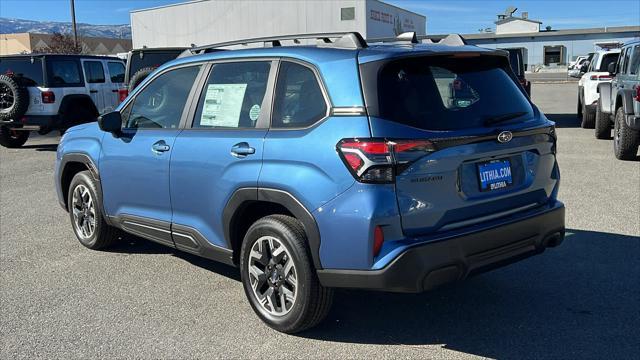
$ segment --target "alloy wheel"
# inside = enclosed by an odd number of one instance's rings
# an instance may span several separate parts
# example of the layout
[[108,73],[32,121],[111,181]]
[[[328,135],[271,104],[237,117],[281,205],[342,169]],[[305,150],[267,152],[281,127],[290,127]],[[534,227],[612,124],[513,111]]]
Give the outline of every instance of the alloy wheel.
[[94,234],[96,225],[96,217],[94,201],[88,188],[84,184],[80,184],[73,189],[72,202],[72,209],[75,229],[77,234],[84,239],[88,239]]
[[2,84],[0,84],[0,110],[8,109],[12,107],[14,105],[14,101],[15,101],[13,93],[10,88],[6,85]]
[[295,265],[292,257],[290,253],[280,240],[272,236],[262,236],[252,246],[247,263],[250,283],[255,296],[263,310],[272,315],[278,316],[282,316],[286,314],[291,310],[295,303],[297,292],[297,275]]

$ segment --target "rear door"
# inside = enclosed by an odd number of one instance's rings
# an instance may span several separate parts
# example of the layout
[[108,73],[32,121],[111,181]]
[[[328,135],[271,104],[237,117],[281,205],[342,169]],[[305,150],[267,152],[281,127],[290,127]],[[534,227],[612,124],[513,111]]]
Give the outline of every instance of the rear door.
[[[397,163],[395,178],[397,198],[404,232],[408,235],[420,235],[462,227],[539,206],[549,201],[558,178],[555,166],[554,143],[550,122],[532,105],[507,71],[506,57],[467,54],[459,57],[451,55],[398,60],[382,64],[373,63],[361,65],[373,138],[386,138],[397,143],[393,157]],[[374,73],[375,84],[369,81]]]
[[173,236],[176,246],[184,251],[200,252],[198,241],[205,241],[215,246],[229,248],[224,235],[222,214],[227,202],[236,189],[247,187],[257,188],[258,179],[262,165],[263,145],[269,122],[271,96],[275,74],[275,61],[269,60],[243,61],[214,63],[206,80],[200,87],[198,96],[192,107],[187,128],[176,138],[171,163],[171,201],[173,209]]
[[106,80],[105,70],[102,61],[98,60],[84,60],[83,58],[82,63],[86,86],[93,101],[99,113],[102,114],[105,109],[105,92],[109,85]]

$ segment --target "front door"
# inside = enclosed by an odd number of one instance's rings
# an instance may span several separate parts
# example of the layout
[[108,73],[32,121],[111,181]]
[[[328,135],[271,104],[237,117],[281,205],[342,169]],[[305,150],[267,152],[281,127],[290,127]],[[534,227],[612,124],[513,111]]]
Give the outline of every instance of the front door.
[[249,187],[256,188],[262,164],[263,141],[267,131],[269,120],[270,97],[275,75],[275,67],[271,60],[259,61],[226,62],[213,65],[207,80],[201,89],[197,106],[188,121],[191,125],[179,134],[176,140],[171,161],[171,201],[173,209],[173,240],[179,249],[194,252],[200,252],[198,241],[210,245],[228,248],[224,235],[223,211],[227,202],[236,189]]
[[116,218],[126,230],[144,237],[171,245],[170,225],[172,214],[169,181],[169,165],[173,150],[175,140],[181,130],[190,94],[201,67],[197,65],[178,68],[162,73],[154,79],[143,89],[121,110],[123,121],[123,129],[120,135],[105,134],[102,145],[102,154],[99,166],[101,177],[105,210],[108,215]]

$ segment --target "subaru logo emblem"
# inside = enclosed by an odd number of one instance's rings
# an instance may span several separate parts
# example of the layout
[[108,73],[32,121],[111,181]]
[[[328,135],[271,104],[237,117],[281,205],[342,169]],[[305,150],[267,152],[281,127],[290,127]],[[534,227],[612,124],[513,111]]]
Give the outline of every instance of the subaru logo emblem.
[[497,140],[501,143],[506,143],[512,140],[513,136],[512,132],[508,131],[503,131],[498,135]]

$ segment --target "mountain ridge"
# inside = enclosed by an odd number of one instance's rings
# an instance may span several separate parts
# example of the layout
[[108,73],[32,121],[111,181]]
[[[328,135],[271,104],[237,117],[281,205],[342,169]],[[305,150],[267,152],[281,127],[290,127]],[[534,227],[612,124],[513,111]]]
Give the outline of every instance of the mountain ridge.
[[[72,26],[71,22],[42,21],[12,18],[0,17],[0,34],[17,33],[43,33],[47,34],[58,33],[72,33]],[[77,23],[77,28],[78,36],[112,38],[121,39],[131,39],[131,28],[129,24],[101,25],[96,25],[84,23]]]

